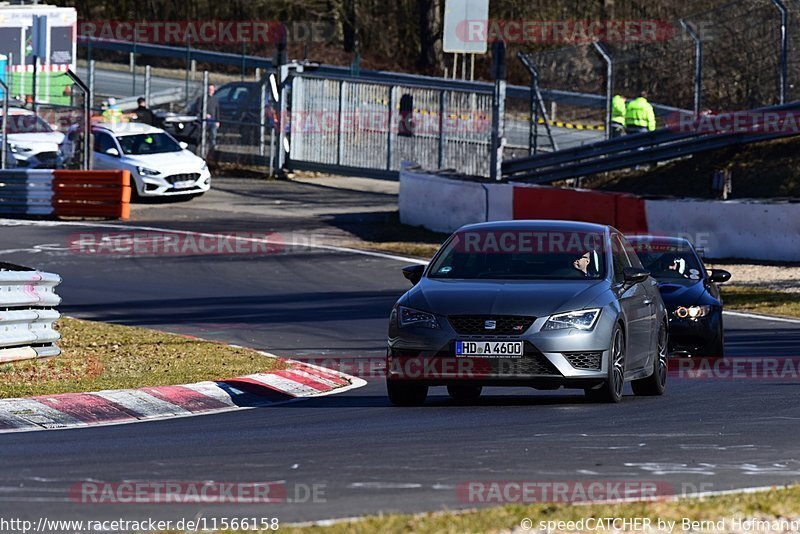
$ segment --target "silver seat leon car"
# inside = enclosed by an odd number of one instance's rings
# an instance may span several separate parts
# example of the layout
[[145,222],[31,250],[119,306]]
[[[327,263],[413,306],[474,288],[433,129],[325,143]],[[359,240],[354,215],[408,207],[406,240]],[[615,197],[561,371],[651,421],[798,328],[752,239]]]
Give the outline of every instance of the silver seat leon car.
[[582,222],[521,220],[464,226],[449,237],[427,266],[413,265],[402,270],[414,286],[397,301],[390,314],[387,359],[387,388],[390,401],[396,405],[422,405],[431,386],[446,386],[449,394],[459,402],[478,399],[484,386],[524,386],[548,390],[562,387],[583,389],[591,401],[620,402],[625,382],[631,382],[635,395],[662,395],[666,389],[668,318],[655,280],[644,270],[634,250],[623,235],[613,227]]

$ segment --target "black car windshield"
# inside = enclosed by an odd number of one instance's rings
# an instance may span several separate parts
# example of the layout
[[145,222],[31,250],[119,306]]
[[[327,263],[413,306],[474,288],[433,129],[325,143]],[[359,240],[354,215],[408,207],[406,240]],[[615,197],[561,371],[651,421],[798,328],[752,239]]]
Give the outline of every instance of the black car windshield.
[[696,256],[688,245],[652,243],[634,243],[634,248],[644,268],[649,271],[653,277],[660,281],[677,280],[701,280],[703,266],[699,264]]
[[49,124],[39,117],[32,114],[9,115],[8,134],[39,133],[48,133],[53,131]]
[[530,231],[516,230],[483,230],[459,232],[450,240],[431,266],[428,277],[438,279],[511,279],[534,280],[568,280],[603,279],[606,271],[603,249],[604,235],[564,231]]
[[168,135],[164,133],[152,133],[150,134],[142,134],[119,136],[117,139],[124,153],[128,155],[141,155],[174,152],[180,152],[182,149],[178,143]]

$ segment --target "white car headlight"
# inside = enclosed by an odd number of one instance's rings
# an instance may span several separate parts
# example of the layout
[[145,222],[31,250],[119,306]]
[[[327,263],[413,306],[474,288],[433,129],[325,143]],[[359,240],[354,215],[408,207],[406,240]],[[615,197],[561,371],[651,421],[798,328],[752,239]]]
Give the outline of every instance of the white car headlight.
[[426,328],[437,329],[440,327],[436,318],[433,314],[401,306],[398,307],[399,315],[399,323],[400,327],[415,326]]
[[680,306],[673,312],[676,317],[683,319],[689,318],[690,319],[695,319],[704,317],[712,312],[712,306],[708,305],[703,305],[699,306],[694,306],[688,307]]
[[32,149],[30,148],[11,143],[10,145],[9,143],[9,148],[12,153],[27,153],[32,151]]
[[596,309],[591,309],[575,311],[551,315],[541,330],[555,330],[571,328],[575,328],[581,330],[592,330],[600,313],[600,308]]
[[161,174],[161,172],[157,170],[151,169],[144,167],[137,167],[137,170],[140,175],[145,176],[157,176]]

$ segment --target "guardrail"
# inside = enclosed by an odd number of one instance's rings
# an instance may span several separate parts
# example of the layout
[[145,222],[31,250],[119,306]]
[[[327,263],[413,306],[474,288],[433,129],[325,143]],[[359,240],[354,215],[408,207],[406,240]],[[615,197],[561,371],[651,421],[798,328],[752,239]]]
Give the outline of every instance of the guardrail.
[[60,350],[56,343],[61,337],[53,326],[61,314],[55,309],[62,299],[55,293],[55,288],[61,281],[61,277],[55,274],[41,272],[25,267],[0,262],[0,363],[59,356]]
[[[797,128],[776,129],[771,131],[757,127],[718,132],[705,130],[681,132],[666,128],[647,133],[624,136],[609,140],[541,155],[508,160],[503,163],[503,178],[512,181],[539,184],[546,184],[561,180],[632,167],[636,165],[656,163],[731,146],[763,141],[800,134]],[[778,113],[800,108],[800,101],[781,106],[775,106],[742,112],[753,114]]]
[[15,170],[0,171],[0,214],[11,215],[129,219],[131,193],[129,171],[84,171],[62,170]]
[[[178,102],[182,102],[186,100],[185,89],[180,87],[151,93],[147,105],[152,108]],[[122,98],[117,98],[117,107],[122,111],[130,111],[135,110],[138,106],[137,100],[141,97],[137,96]]]

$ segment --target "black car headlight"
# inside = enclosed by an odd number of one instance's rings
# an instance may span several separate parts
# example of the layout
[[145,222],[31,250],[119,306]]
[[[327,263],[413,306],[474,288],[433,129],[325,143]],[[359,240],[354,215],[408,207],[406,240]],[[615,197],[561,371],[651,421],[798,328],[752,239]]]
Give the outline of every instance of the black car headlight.
[[591,330],[594,326],[600,313],[600,308],[568,312],[551,315],[541,330],[555,330],[571,328],[575,328],[581,330]]
[[676,309],[673,313],[675,316],[681,319],[697,319],[711,314],[713,310],[713,306],[709,305],[700,305],[698,306],[693,306],[687,307],[681,306]]
[[425,328],[438,329],[439,325],[435,316],[431,313],[413,309],[402,306],[398,306],[399,316],[399,324],[401,327],[416,326]]

